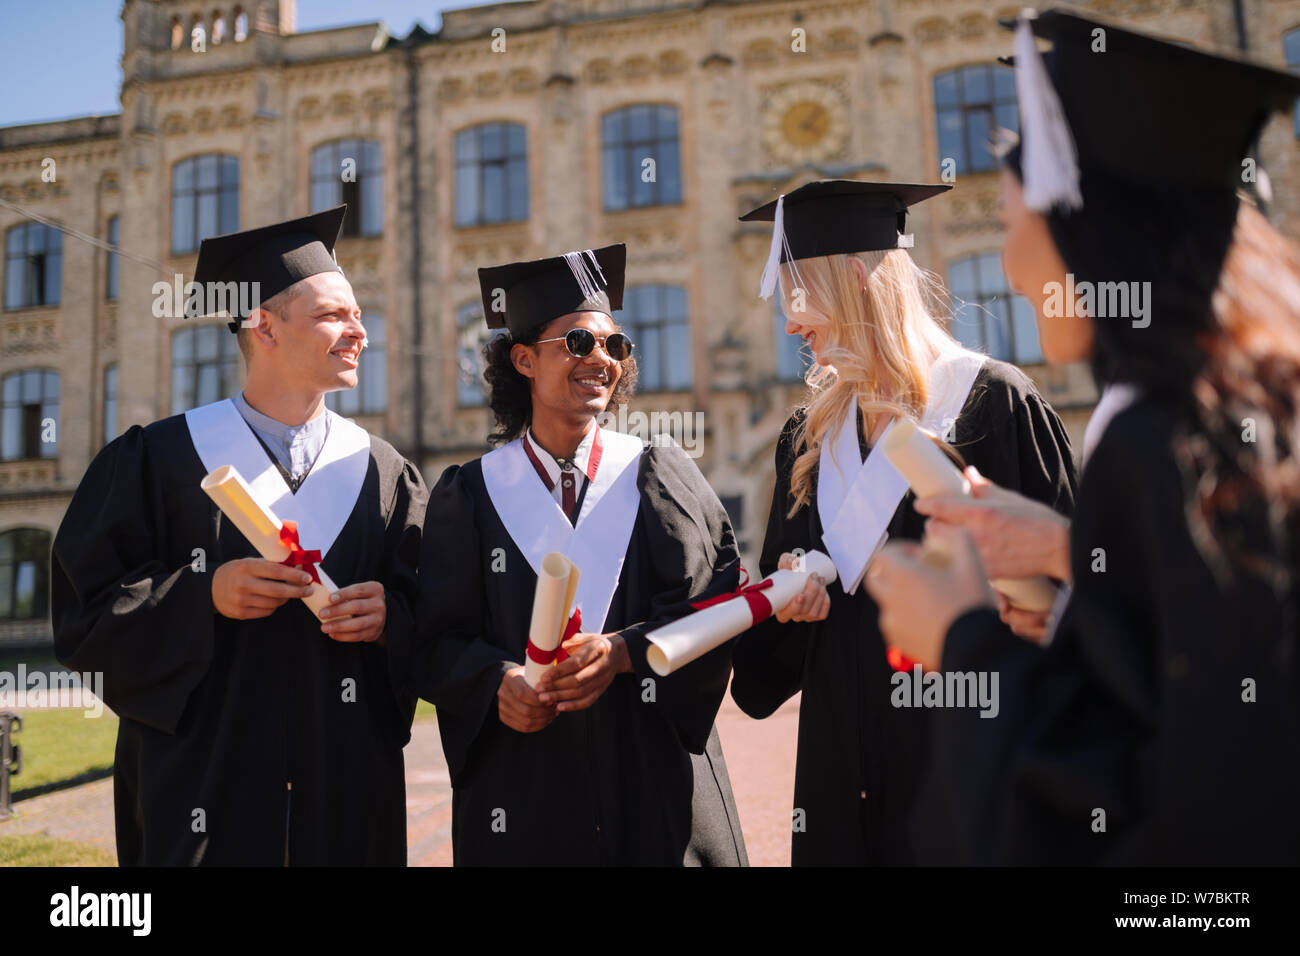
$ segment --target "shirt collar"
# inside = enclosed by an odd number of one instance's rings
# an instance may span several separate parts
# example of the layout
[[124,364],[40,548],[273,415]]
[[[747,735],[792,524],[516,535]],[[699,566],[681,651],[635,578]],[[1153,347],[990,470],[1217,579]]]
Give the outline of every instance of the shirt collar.
[[258,411],[250,406],[241,392],[234,396],[233,401],[241,415],[251,425],[260,431],[267,433],[288,445],[309,438],[325,429],[330,412],[327,408],[319,415],[298,426],[287,425]]
[[[534,438],[530,428],[526,431],[525,439],[533,450],[535,456],[547,473],[553,487],[560,477],[561,469],[553,456],[543,448]],[[596,433],[599,426],[593,426],[584,437],[573,455],[575,467],[587,477],[589,462]]]

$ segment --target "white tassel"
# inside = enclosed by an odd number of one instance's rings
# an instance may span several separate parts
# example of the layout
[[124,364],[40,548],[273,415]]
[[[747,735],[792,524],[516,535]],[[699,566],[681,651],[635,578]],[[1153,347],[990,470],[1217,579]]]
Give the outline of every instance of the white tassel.
[[760,297],[765,300],[770,298],[777,288],[779,270],[782,251],[788,248],[785,238],[783,221],[784,215],[784,193],[778,197],[774,220],[773,232],[767,260],[760,282]]
[[1022,166],[1024,201],[1027,209],[1045,213],[1055,207],[1082,208],[1076,150],[1060,102],[1035,43],[1031,22],[1037,14],[1031,8],[1025,8],[1019,17],[1014,44],[1016,82],[1021,114]]
[[914,248],[915,243],[914,234],[903,234],[899,233],[897,248],[902,249]]
[[586,257],[590,257],[602,282],[604,281],[603,273],[591,250],[565,252],[563,256],[580,288],[585,301],[594,299],[601,294],[602,288],[598,283],[596,277],[587,266]]

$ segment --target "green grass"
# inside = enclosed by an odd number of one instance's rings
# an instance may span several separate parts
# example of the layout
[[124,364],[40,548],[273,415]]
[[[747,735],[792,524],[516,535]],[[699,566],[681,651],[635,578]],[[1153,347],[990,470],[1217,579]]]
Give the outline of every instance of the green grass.
[[115,867],[117,863],[114,854],[97,847],[35,834],[28,835],[0,836],[0,867],[38,866]]
[[436,712],[434,706],[426,700],[418,699],[416,710],[413,718],[417,721],[430,719],[434,717]]
[[87,717],[81,709],[31,710],[19,713],[23,721],[22,730],[14,733],[14,742],[22,748],[22,772],[11,779],[14,801],[105,776],[112,771],[118,718],[106,711],[98,717]]

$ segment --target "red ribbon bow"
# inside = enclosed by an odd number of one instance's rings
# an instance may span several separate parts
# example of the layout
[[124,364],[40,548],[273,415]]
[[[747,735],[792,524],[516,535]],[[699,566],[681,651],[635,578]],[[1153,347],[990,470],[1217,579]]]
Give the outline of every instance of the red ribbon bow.
[[317,550],[305,550],[300,546],[296,522],[292,521],[283,521],[279,534],[281,543],[289,549],[289,556],[281,564],[306,570],[316,583],[321,583],[316,566],[322,559],[321,552]]
[[896,671],[903,672],[911,672],[917,663],[902,653],[901,651],[894,647],[887,648],[887,661],[891,667]]
[[569,619],[562,634],[559,642],[553,650],[545,651],[539,648],[529,639],[526,646],[526,655],[533,661],[544,666],[548,666],[553,662],[557,663],[566,660],[569,655],[563,647],[564,642],[576,635],[581,630],[581,608],[575,610]]
[[741,571],[742,579],[740,587],[735,592],[730,592],[705,600],[691,603],[693,608],[700,610],[725,602],[737,597],[743,598],[749,606],[753,624],[756,625],[772,615],[773,609],[767,598],[758,592],[771,588],[774,582],[769,578],[750,585],[748,572],[742,566]]

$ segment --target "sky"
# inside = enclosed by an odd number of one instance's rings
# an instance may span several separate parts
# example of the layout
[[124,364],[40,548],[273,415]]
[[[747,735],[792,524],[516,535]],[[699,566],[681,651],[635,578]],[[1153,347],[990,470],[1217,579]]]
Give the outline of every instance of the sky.
[[[122,37],[121,0],[46,0],[37,4],[20,0],[0,0],[0,117],[0,126],[119,111],[120,66]],[[481,5],[488,0],[364,0],[297,0],[297,29],[301,32],[364,22],[383,21],[392,35],[404,37],[418,20],[430,31],[439,29],[441,10]]]

